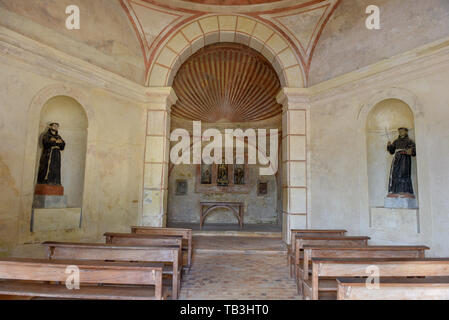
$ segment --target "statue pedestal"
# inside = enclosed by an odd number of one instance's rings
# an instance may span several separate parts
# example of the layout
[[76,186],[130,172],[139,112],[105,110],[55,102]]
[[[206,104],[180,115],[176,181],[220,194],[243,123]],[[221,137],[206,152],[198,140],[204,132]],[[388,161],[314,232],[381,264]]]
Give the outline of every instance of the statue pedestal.
[[388,197],[388,195],[385,199],[384,203],[384,207],[386,208],[395,209],[418,209],[418,203],[416,198],[404,197]]
[[67,196],[44,195],[35,195],[33,201],[33,208],[67,208]]
[[397,236],[405,234],[409,235],[419,233],[419,211],[416,209],[373,208],[372,208],[370,209],[371,216],[370,227],[381,231],[385,233],[392,232],[391,238],[393,239]]
[[64,187],[61,185],[53,185],[41,184],[37,184],[35,188],[35,195],[62,196],[64,195]]
[[33,208],[67,208],[67,196],[64,196],[64,189],[62,185],[55,185],[37,184],[35,188],[35,193],[33,201]]
[[59,230],[69,230],[81,228],[81,222],[82,212],[81,208],[55,208],[47,209],[49,208],[42,209],[34,208],[32,214],[30,230],[32,232],[56,231]]

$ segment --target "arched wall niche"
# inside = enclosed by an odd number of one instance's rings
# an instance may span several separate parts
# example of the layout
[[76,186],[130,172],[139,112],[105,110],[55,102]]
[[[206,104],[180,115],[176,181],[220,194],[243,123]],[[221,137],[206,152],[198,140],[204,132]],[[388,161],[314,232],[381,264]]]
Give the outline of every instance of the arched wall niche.
[[[201,130],[214,129],[218,130],[224,139],[225,130],[253,129],[257,134],[259,129],[267,130],[267,150],[258,150],[258,144],[252,145],[248,139],[244,139],[246,157],[249,149],[257,151],[270,153],[270,129],[282,130],[282,106],[276,101],[276,97],[281,88],[281,82],[274,66],[265,56],[250,46],[226,41],[221,43],[213,43],[197,50],[177,71],[173,84],[178,99],[171,109],[171,132],[180,128],[185,129],[190,139],[189,152],[193,156],[193,134],[192,121],[202,121]],[[259,169],[271,161],[263,156],[264,159],[256,164],[245,165],[245,183],[236,185],[233,181],[234,165],[228,166],[229,183],[221,186],[217,183],[217,167],[212,166],[211,183],[201,183],[201,170],[199,165],[190,164],[170,165],[168,175],[168,187],[167,218],[168,226],[184,226],[200,223],[201,202],[244,202],[245,224],[256,225],[264,230],[281,230],[282,212],[282,198],[279,190],[282,190],[281,167],[282,162],[278,159],[277,167],[273,171],[281,174],[265,176],[259,173]],[[230,210],[218,209],[206,218],[206,224],[223,224],[222,228],[232,228],[236,221]],[[282,140],[279,134],[277,140],[277,156],[281,155]],[[184,192],[178,192],[178,184],[188,185]],[[201,141],[202,151],[209,141]],[[236,145],[234,141],[232,153],[236,154]],[[179,142],[171,142],[171,148]],[[259,192],[263,187],[267,192]],[[195,97],[191,96],[195,90]],[[225,150],[221,156],[225,157]]]
[[[181,226],[185,224],[199,224],[199,201],[236,201],[245,203],[245,223],[252,225],[258,225],[262,227],[281,228],[282,214],[282,184],[281,133],[278,138],[278,166],[276,175],[263,176],[259,174],[259,169],[267,166],[260,164],[259,159],[268,163],[270,159],[266,155],[266,150],[259,150],[257,146],[251,146],[257,152],[261,151],[257,164],[248,164],[245,169],[246,191],[227,192],[198,190],[199,170],[198,165],[190,164],[170,165],[168,176],[168,204],[167,221],[170,226]],[[207,218],[205,224],[223,224],[227,227],[236,223],[235,216],[227,209],[218,209]],[[187,193],[181,196],[176,193],[176,183],[181,179],[187,182]],[[258,192],[258,186],[260,182],[267,183],[267,194],[261,196]],[[249,145],[246,138],[244,144],[244,153],[247,158]],[[267,149],[270,153],[270,139],[267,135]],[[193,155],[193,143],[189,147],[189,153]],[[206,146],[209,142],[201,142],[202,147]],[[232,172],[230,172],[230,180],[232,180]],[[220,130],[223,136],[225,131]],[[172,141],[172,146],[177,143]],[[210,189],[215,188],[211,185]],[[223,158],[225,154],[223,149]]]
[[[66,149],[62,152],[61,175],[61,180],[64,187],[64,193],[67,197],[67,201],[68,207],[77,208],[82,208],[86,157],[88,119],[83,107],[73,98],[64,95],[60,95],[51,98],[44,104],[40,113],[38,150],[36,156],[36,161],[35,172],[38,171],[40,157],[42,152],[41,137],[47,130],[49,123],[56,122],[60,124],[59,133],[66,143]],[[35,173],[35,184],[37,177]]]
[[[388,192],[388,186],[390,170],[393,157],[386,149],[387,141],[393,142],[398,136],[397,128],[404,127],[409,129],[409,137],[415,141],[415,124],[413,111],[405,102],[399,99],[392,98],[383,100],[378,103],[369,111],[366,121],[366,128],[367,164],[368,174],[369,204],[371,208],[378,207],[383,207],[385,197]],[[412,178],[415,195],[418,195],[417,163],[416,158],[412,162]]]
[[[89,95],[84,87],[59,83],[44,86],[36,93],[29,106],[27,111],[26,136],[26,142],[24,154],[24,166],[21,192],[22,196],[21,205],[21,212],[18,225],[19,242],[22,243],[32,240],[30,232],[30,224],[34,194],[35,183],[37,175],[36,160],[40,155],[37,147],[41,133],[40,129],[41,113],[47,101],[58,96],[66,96],[71,98],[81,105],[88,120],[87,137],[87,155],[90,149],[94,148],[96,139],[96,132],[88,128],[96,128],[96,119],[94,110],[91,108]],[[92,160],[87,156],[85,163],[85,171],[89,172],[89,165]],[[82,207],[86,206],[85,200]],[[84,181],[85,185],[89,181]]]

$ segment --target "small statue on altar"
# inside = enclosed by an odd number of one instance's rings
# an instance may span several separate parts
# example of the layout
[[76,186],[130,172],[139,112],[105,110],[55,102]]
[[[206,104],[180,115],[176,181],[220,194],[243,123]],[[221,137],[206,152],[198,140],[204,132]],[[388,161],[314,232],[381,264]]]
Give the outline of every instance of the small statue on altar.
[[234,168],[234,184],[237,185],[244,185],[245,183],[245,174],[243,165],[236,165]]
[[211,184],[212,177],[211,176],[211,170],[210,165],[201,165],[201,184]]
[[224,164],[220,164],[219,166],[218,164],[217,177],[217,185],[220,186],[228,186],[229,184],[228,170],[228,166]]

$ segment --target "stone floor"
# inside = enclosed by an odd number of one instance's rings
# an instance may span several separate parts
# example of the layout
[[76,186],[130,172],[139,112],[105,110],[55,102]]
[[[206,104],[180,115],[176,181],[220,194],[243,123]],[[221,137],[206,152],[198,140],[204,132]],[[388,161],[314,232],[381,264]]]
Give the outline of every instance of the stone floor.
[[286,249],[280,238],[243,237],[232,237],[194,236],[194,252],[192,270],[183,276],[180,299],[191,300],[218,300],[222,299],[233,300],[299,300],[294,280],[290,278],[286,262]]

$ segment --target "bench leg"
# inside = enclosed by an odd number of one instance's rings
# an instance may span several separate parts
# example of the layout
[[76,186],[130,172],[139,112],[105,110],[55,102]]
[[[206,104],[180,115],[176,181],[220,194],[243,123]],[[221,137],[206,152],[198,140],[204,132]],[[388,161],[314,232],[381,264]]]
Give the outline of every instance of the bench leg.
[[177,300],[179,296],[180,282],[180,275],[177,270],[173,270],[172,289],[172,298],[173,300]]
[[294,266],[292,261],[292,257],[290,256],[288,261],[289,261],[290,277],[293,277],[294,275],[293,270],[293,266]]
[[192,243],[192,238],[190,237],[188,245],[188,271],[190,272],[191,267],[192,263],[192,250],[193,252]]
[[299,295],[302,296],[303,296],[303,290],[302,283],[302,279],[298,278],[296,278],[297,290]]

